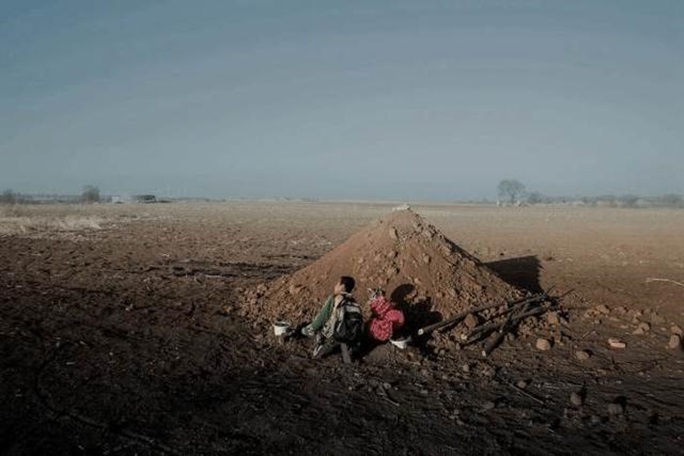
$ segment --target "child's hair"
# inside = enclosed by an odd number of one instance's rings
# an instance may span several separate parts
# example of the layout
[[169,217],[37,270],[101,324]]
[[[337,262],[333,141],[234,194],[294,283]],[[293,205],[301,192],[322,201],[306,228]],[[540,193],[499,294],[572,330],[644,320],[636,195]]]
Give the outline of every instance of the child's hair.
[[351,293],[355,286],[355,281],[352,277],[348,276],[341,276],[339,282],[339,283],[343,285],[345,289],[345,292],[350,293]]

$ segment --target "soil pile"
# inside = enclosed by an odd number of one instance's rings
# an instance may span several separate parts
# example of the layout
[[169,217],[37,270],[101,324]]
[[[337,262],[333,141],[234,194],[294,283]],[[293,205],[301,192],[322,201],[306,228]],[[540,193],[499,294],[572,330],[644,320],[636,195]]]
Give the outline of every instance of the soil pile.
[[341,275],[349,275],[357,279],[354,294],[359,302],[365,302],[368,288],[380,288],[407,313],[407,324],[414,329],[420,325],[435,322],[474,306],[517,298],[523,293],[506,283],[476,258],[445,237],[441,232],[410,209],[394,210],[359,232],[317,261],[293,274],[262,285],[248,293],[241,310],[246,316],[269,321],[284,318],[296,323],[313,318]]

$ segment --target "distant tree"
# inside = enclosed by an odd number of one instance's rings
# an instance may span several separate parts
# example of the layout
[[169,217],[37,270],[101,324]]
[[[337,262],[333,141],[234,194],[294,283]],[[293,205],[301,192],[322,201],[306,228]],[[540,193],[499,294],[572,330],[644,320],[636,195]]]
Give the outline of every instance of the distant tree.
[[636,207],[639,197],[635,195],[627,194],[619,197],[619,202],[625,207]]
[[95,203],[100,201],[100,191],[98,187],[90,185],[86,185],[83,189],[81,196],[82,201],[86,203]]
[[8,189],[4,191],[0,197],[0,204],[4,204],[11,205],[16,204],[18,200],[17,194],[12,191],[11,189]]
[[527,195],[527,203],[532,204],[538,204],[543,202],[544,200],[544,196],[539,192],[532,192]]
[[502,180],[498,185],[497,190],[500,198],[507,198],[512,205],[521,198],[525,191],[525,186],[517,180]]
[[665,206],[672,207],[684,207],[684,199],[681,195],[675,194],[665,194],[659,198]]

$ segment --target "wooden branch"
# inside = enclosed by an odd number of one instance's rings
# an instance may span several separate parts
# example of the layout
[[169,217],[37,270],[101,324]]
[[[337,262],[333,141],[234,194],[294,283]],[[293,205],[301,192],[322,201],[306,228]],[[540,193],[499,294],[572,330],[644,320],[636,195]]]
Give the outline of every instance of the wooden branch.
[[[482,351],[482,356],[486,358],[501,342],[507,333],[513,326],[511,322],[525,313],[529,308],[533,301],[529,301],[517,305],[512,308],[508,309],[508,314],[506,319],[499,325],[497,333],[495,337],[487,341]],[[514,308],[519,310],[513,318],[514,312]]]
[[510,309],[516,306],[529,302],[535,302],[541,300],[546,300],[548,297],[546,293],[543,293],[519,299],[510,303],[492,303],[469,309],[459,313],[447,319],[427,326],[419,329],[416,333],[420,336],[450,325],[455,323],[471,314],[498,307],[506,306]]
[[541,405],[543,405],[545,402],[537,397],[528,392],[514,384],[510,382],[506,382],[518,392],[524,395],[533,400]]
[[[489,331],[497,328],[502,324],[499,322],[490,322],[481,325],[472,329],[469,333],[465,333],[461,335],[461,339],[469,343],[469,339],[474,336],[483,332]],[[541,306],[534,309],[511,318],[510,324],[513,325],[517,324],[520,321],[531,316],[533,316],[544,313],[552,308],[552,306]]]

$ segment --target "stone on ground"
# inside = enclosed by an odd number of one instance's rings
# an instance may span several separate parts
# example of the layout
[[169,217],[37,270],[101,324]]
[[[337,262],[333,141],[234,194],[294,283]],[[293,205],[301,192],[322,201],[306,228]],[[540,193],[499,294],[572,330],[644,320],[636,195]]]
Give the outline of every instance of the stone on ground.
[[547,351],[551,349],[552,347],[551,342],[548,340],[543,338],[539,338],[536,342],[536,348],[541,351]]
[[575,356],[577,360],[584,361],[590,359],[591,355],[588,351],[584,350],[579,350],[575,352]]
[[578,406],[576,407],[582,406],[584,401],[583,400],[582,395],[576,392],[572,392],[570,396],[570,401],[573,406]]
[[613,403],[608,404],[607,410],[609,415],[615,416],[624,414],[624,406],[620,403],[615,402]]
[[623,349],[627,347],[626,343],[619,339],[615,338],[609,338],[608,341],[609,346],[612,348],[619,349]]
[[636,329],[633,333],[634,334],[638,335],[642,335],[650,331],[651,327],[649,323],[645,322],[640,322],[642,323],[639,323]]

